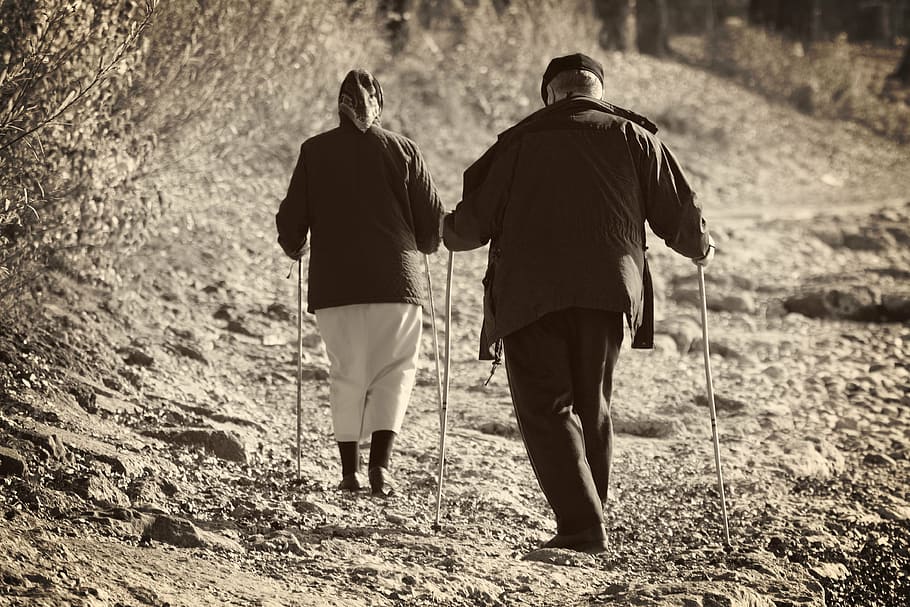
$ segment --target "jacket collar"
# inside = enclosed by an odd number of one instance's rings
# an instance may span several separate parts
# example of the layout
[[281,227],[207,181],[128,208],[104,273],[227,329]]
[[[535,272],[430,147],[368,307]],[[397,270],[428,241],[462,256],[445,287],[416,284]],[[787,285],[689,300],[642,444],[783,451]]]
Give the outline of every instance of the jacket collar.
[[658,127],[647,118],[631,111],[598,99],[579,95],[560,100],[533,113],[512,127],[500,133],[498,139],[502,139],[532,126],[542,123],[548,119],[561,118],[580,112],[590,110],[602,112],[623,118],[635,123],[654,134],[658,131]]

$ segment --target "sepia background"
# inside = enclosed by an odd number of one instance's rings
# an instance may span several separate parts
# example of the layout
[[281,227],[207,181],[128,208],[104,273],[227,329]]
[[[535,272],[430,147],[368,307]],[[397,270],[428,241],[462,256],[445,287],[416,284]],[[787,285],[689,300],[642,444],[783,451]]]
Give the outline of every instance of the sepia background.
[[[900,606],[910,591],[910,282],[910,3],[905,0],[410,0],[366,2],[337,0],[0,0],[0,605],[433,605]],[[302,475],[296,477],[297,271],[277,247],[274,219],[303,140],[337,125],[337,89],[349,68],[368,68],[384,87],[383,126],[416,140],[449,209],[460,200],[462,172],[511,124],[540,107],[539,79],[550,58],[579,50],[604,63],[606,99],[653,119],[695,186],[719,250],[707,273],[710,345],[733,550],[725,552],[711,441],[695,268],[650,234],[649,251],[657,298],[655,350],[622,349],[614,388],[615,474],[605,521],[612,548],[598,557],[555,550],[520,559],[553,532],[552,516],[534,478],[514,420],[505,373],[476,361],[486,250],[455,255],[451,320],[451,383],[442,529],[434,533],[440,419],[431,324],[427,312],[418,382],[392,464],[401,490],[388,501],[334,491],[339,472],[328,404],[327,360],[312,316],[304,316]],[[446,253],[429,259],[442,340]]]

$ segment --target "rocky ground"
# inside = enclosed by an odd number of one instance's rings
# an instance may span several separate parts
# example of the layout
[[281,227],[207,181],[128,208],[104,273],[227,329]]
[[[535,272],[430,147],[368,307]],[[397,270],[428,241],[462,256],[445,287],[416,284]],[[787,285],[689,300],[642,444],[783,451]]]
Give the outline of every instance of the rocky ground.
[[[335,491],[339,472],[327,401],[327,362],[312,317],[304,317],[303,437],[299,480],[295,450],[296,282],[274,240],[272,217],[288,175],[231,175],[257,202],[236,194],[231,182],[210,188],[207,200],[176,200],[169,223],[141,255],[126,261],[118,279],[101,284],[54,272],[44,282],[32,325],[1,328],[0,358],[0,605],[421,605],[900,606],[910,591],[910,160],[908,151],[852,126],[811,120],[698,71],[644,59],[630,66],[617,56],[606,62],[617,81],[634,82],[614,99],[652,115],[696,182],[720,248],[707,276],[711,347],[733,551],[724,550],[706,399],[695,270],[652,236],[650,251],[658,294],[655,351],[623,350],[615,388],[616,474],[606,521],[612,548],[598,557],[553,550],[522,559],[554,530],[518,435],[502,370],[484,387],[490,367],[474,360],[485,251],[456,255],[452,321],[452,382],[442,529],[433,532],[439,423],[430,332],[426,331],[418,383],[393,463],[402,490],[389,500]],[[460,171],[487,143],[448,126],[422,144],[448,203],[456,202]],[[430,260],[441,318],[446,255]],[[678,82],[679,97],[660,106],[658,82]]]

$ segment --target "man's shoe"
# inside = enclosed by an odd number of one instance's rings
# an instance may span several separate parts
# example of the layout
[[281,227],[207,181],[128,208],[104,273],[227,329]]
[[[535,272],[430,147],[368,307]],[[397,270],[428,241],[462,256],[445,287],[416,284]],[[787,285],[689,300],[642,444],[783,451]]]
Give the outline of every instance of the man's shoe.
[[369,469],[369,479],[372,496],[388,497],[394,494],[395,490],[395,484],[388,469],[383,467],[377,467]]
[[350,473],[352,474],[345,475],[340,483],[339,482],[338,489],[340,490],[354,492],[361,490],[362,487],[359,475],[356,473]]
[[542,548],[556,548],[565,549],[592,554],[604,553],[608,548],[606,532],[602,524],[595,526],[573,534],[558,534],[545,543]]

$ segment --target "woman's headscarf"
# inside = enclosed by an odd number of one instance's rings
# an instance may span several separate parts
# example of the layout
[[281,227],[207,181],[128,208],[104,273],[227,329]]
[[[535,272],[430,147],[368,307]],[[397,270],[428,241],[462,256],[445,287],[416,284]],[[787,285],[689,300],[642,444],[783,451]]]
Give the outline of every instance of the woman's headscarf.
[[342,83],[339,95],[339,113],[349,118],[360,131],[364,132],[374,124],[378,125],[383,103],[383,96],[381,87],[378,81],[366,70],[351,70],[346,76]]

